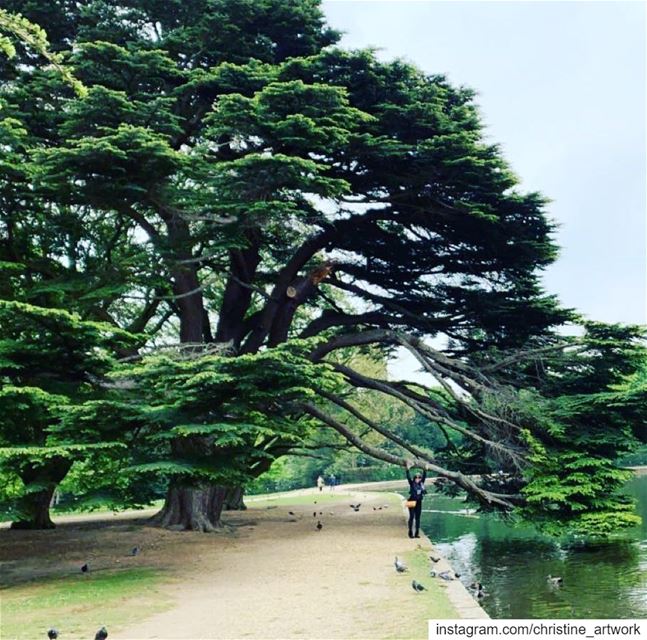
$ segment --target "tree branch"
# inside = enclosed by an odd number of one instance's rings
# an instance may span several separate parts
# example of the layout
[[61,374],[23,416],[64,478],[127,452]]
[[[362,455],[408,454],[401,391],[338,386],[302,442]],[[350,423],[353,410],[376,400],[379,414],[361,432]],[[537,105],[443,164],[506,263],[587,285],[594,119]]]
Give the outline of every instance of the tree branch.
[[[515,495],[508,496],[500,494],[494,494],[480,487],[470,478],[459,472],[454,472],[426,461],[417,459],[414,463],[442,478],[446,478],[462,488],[481,503],[491,507],[493,506],[507,511],[513,509],[516,504],[520,504],[522,497]],[[370,456],[398,466],[406,466],[406,460],[367,444],[359,438],[343,424],[331,416],[323,412],[312,403],[302,403],[300,408],[338,432],[357,448]]]

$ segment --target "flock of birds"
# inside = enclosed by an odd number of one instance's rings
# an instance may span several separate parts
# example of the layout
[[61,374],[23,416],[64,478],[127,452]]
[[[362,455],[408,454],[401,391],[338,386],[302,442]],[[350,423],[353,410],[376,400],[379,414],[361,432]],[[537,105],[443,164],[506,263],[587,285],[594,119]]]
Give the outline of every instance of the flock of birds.
[[[320,531],[323,529],[324,525],[321,519],[324,515],[323,511],[313,510],[313,518],[317,520],[315,527],[315,531]],[[288,515],[290,516],[290,522],[297,522],[301,517],[293,511],[288,511]],[[350,508],[355,512],[359,512],[362,505],[362,503],[358,503],[356,504],[349,504]],[[373,511],[379,511],[384,509],[388,509],[388,505],[381,505],[377,507],[373,507]],[[329,516],[334,516],[334,512],[330,511],[328,513]],[[315,499],[314,503],[316,506],[317,502]]]
[[[446,570],[438,572],[432,568],[429,575],[433,578],[438,578],[446,581],[450,581],[460,578],[460,574],[450,570]],[[482,583],[477,581],[470,584],[468,588],[473,594],[473,596],[479,599],[489,595]],[[553,587],[559,587],[563,585],[563,578],[559,576],[553,576],[549,574],[546,581]],[[406,573],[408,570],[407,566],[396,556],[394,562],[394,566],[397,573]],[[417,594],[428,589],[425,586],[414,579],[411,583],[412,588]],[[433,564],[440,562],[441,558],[430,555],[429,558]]]
[[[433,578],[438,578],[446,581],[450,581],[460,578],[460,574],[453,571],[447,570],[437,572],[432,568],[429,575]],[[475,598],[481,598],[488,595],[481,582],[474,582],[469,587]],[[409,571],[407,567],[396,555],[394,565],[396,573],[405,573]],[[547,577],[547,581],[551,586],[558,587],[563,584],[563,578],[558,576],[553,576],[549,574]],[[414,579],[410,584],[414,592],[418,593],[428,590],[425,586]],[[107,628],[102,627],[95,633],[95,640],[106,640],[108,636]],[[47,633],[49,640],[56,640],[59,634],[58,630],[54,628],[50,628]],[[90,570],[89,563],[84,563],[81,567],[81,572],[87,574]],[[140,547],[136,546],[131,549],[130,556],[137,556],[140,551]],[[354,512],[359,512],[362,503],[350,504]],[[319,518],[314,528],[318,531],[323,530],[323,524]],[[434,565],[442,559],[430,554],[429,559]],[[387,509],[389,505],[382,505],[378,507],[373,507],[373,511]],[[292,511],[287,512],[295,522],[298,518],[297,514]],[[323,512],[314,510],[313,513],[314,518],[323,516]],[[332,516],[335,512],[327,512]],[[314,503],[316,506],[317,502],[315,499]]]
[[[460,574],[449,570],[445,570],[438,572],[432,568],[429,574],[432,578],[438,578],[445,581],[451,581],[455,579],[460,578]],[[405,573],[409,571],[407,567],[396,555],[394,565],[397,573]],[[417,594],[428,589],[425,586],[414,579],[411,583],[412,588]],[[472,586],[478,585],[477,592],[478,597],[482,597],[486,594],[479,582]],[[433,564],[440,562],[441,558],[430,555],[429,558]]]
[[[101,627],[95,634],[95,640],[106,640],[108,637],[108,632],[105,627]],[[59,634],[58,630],[54,628],[50,628],[47,633],[49,640],[55,640],[58,638]]]
[[[108,632],[105,626],[103,626],[95,633],[95,640],[106,640],[108,637]],[[50,628],[47,632],[47,637],[51,640],[56,640],[59,636],[59,631],[55,628]],[[81,574],[86,574],[90,573],[90,566],[87,562],[80,566]],[[137,556],[140,552],[140,548],[136,546],[131,549],[129,556]]]

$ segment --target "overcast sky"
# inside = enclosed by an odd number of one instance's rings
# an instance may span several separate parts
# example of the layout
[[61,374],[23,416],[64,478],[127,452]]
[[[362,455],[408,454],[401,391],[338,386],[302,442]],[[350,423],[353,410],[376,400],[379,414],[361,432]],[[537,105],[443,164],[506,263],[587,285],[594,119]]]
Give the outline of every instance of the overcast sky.
[[[353,48],[377,46],[383,59],[404,58],[430,73],[445,73],[452,83],[475,88],[490,141],[501,143],[505,155],[526,190],[539,190],[551,199],[549,215],[561,225],[556,238],[562,250],[559,260],[547,270],[544,279],[547,290],[558,294],[564,305],[576,308],[592,319],[617,322],[646,323],[647,280],[645,79],[645,4],[640,1],[484,1],[328,0],[322,3],[330,25],[345,32],[342,45]],[[416,368],[411,360],[401,359],[392,369],[392,375],[403,376]]]

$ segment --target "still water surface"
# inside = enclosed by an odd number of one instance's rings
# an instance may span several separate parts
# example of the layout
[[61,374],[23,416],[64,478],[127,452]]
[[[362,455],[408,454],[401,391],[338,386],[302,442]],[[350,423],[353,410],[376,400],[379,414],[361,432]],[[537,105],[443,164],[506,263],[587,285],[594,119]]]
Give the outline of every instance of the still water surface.
[[[634,478],[626,488],[638,501],[637,509],[643,520],[642,526],[633,530],[624,541],[589,546],[560,543],[539,534],[529,526],[509,525],[492,516],[469,514],[461,501],[436,496],[431,492],[425,500],[421,527],[452,565],[466,585],[478,580],[484,585],[488,595],[479,601],[492,618],[647,618],[647,474]],[[545,580],[548,574],[564,577],[563,587],[553,587]]]

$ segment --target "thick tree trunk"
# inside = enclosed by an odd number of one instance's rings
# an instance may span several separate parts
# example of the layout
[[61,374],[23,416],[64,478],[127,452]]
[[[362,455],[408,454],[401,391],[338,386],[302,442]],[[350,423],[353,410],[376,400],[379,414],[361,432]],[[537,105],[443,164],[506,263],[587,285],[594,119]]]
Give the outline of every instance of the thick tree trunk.
[[240,486],[227,486],[224,502],[224,510],[246,510],[247,508],[243,501],[244,493],[244,487]]
[[167,492],[164,508],[149,521],[152,524],[169,528],[205,532],[212,532],[222,528],[221,517],[227,488],[220,485],[205,485],[184,486],[178,483],[171,483]]
[[206,319],[200,285],[195,268],[183,266],[173,270],[174,282],[173,286],[176,297],[175,303],[180,310],[180,342],[185,343],[199,343],[203,341],[205,332],[204,323]]
[[[220,517],[223,509],[227,487],[203,481],[198,482],[176,477],[170,483],[162,510],[151,519],[151,524],[177,529],[208,532],[222,528]],[[196,462],[207,462],[219,453],[211,438],[202,436],[175,438],[171,443],[172,451],[175,457]]]
[[192,252],[195,243],[187,223],[182,217],[173,212],[163,211],[161,213],[165,219],[168,232],[168,241],[173,250],[174,262],[170,269],[173,280],[173,290],[175,297],[175,302],[180,312],[180,342],[200,343],[211,331],[204,326],[209,319],[205,312],[201,285],[196,264],[193,260]]
[[19,508],[24,515],[19,519],[12,522],[11,529],[17,529],[21,530],[30,529],[54,529],[55,525],[51,519],[49,511],[51,498],[55,490],[55,485],[42,491],[29,494],[19,501]]
[[244,318],[250,306],[253,291],[251,287],[260,259],[259,244],[259,233],[257,229],[251,229],[245,234],[249,244],[247,248],[229,251],[229,264],[231,274],[227,281],[220,309],[216,338],[216,342],[227,342],[232,341],[237,350],[244,335]]
[[[11,525],[11,529],[54,529],[55,525],[50,516],[50,506],[53,495],[58,485],[64,478],[70,469],[72,462],[66,459],[55,459],[47,466],[27,466],[18,472],[28,492],[18,500],[18,508],[20,515]],[[39,491],[29,491],[30,485],[44,486]]]

